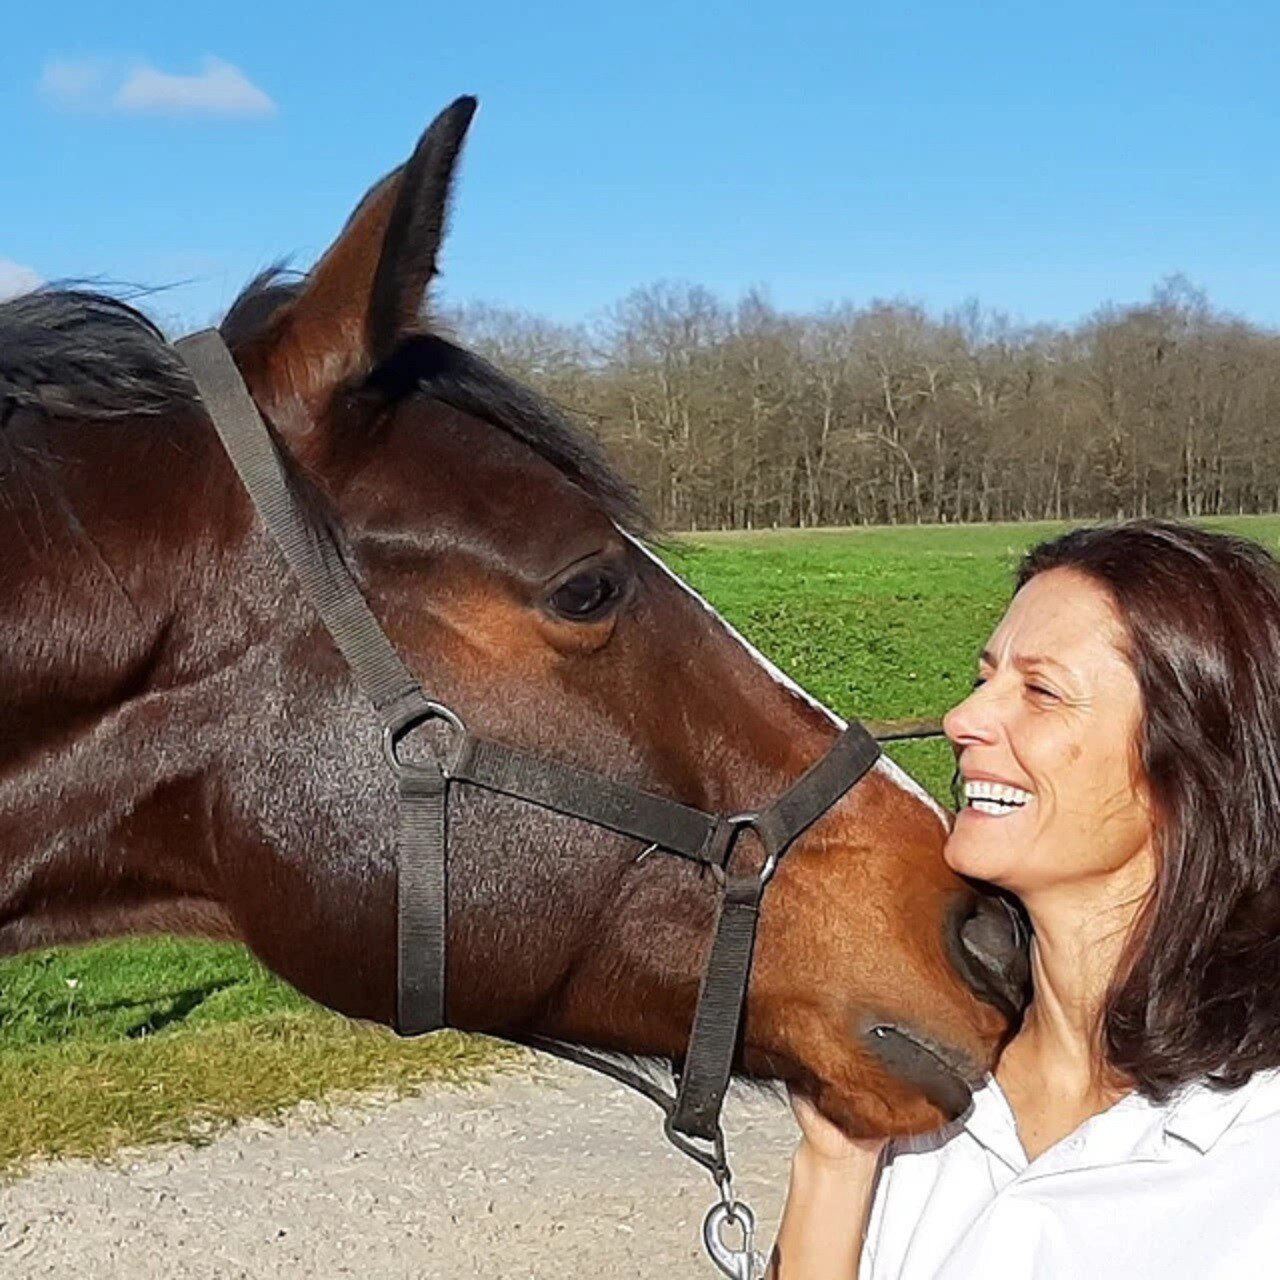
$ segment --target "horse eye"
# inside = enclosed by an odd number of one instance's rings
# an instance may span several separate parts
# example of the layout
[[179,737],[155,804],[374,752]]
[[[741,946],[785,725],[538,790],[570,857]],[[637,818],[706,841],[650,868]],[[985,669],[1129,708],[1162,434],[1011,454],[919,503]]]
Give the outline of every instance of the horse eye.
[[550,606],[561,616],[572,621],[592,621],[602,615],[620,596],[620,585],[612,575],[603,569],[595,568],[576,575],[559,586],[550,596]]

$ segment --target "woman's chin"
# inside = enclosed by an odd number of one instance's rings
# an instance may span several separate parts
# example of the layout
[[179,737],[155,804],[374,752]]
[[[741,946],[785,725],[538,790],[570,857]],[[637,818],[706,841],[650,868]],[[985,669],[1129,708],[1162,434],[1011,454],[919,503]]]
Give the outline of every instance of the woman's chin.
[[1007,872],[1013,870],[1009,863],[1018,861],[1007,839],[1002,839],[1000,831],[991,829],[1003,818],[992,818],[969,809],[963,809],[958,816],[944,848],[943,855],[948,866],[958,874],[1003,886]]

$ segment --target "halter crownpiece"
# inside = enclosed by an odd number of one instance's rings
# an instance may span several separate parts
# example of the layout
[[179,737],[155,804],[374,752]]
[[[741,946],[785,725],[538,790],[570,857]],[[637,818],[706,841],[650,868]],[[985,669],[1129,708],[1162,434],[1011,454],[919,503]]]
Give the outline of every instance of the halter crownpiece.
[[[597,1054],[538,1036],[521,1041],[595,1069],[643,1093],[664,1110],[667,1138],[713,1173],[723,1197],[706,1221],[732,1271],[708,1243],[714,1261],[728,1276],[757,1270],[749,1239],[749,1211],[734,1199],[720,1119],[738,1045],[761,903],[778,863],[797,838],[866,775],[881,753],[877,739],[856,721],[842,732],[827,753],[769,805],[757,812],[718,815],[475,735],[452,709],[429,698],[389,641],[329,536],[303,517],[276,445],[218,331],[207,330],[178,341],[176,347],[238,475],[273,538],[382,723],[383,752],[397,782],[397,1031],[408,1036],[445,1027],[448,800],[453,786],[462,783],[526,801],[644,842],[646,848],[708,866],[721,888],[719,912],[688,1045],[673,1096],[642,1074]],[[411,731],[432,720],[448,725],[452,738],[447,760],[405,760],[400,745]],[[748,830],[763,849],[764,862],[755,872],[734,870],[736,846]],[[717,1233],[726,1222],[741,1225],[748,1240],[742,1251],[726,1250]]]

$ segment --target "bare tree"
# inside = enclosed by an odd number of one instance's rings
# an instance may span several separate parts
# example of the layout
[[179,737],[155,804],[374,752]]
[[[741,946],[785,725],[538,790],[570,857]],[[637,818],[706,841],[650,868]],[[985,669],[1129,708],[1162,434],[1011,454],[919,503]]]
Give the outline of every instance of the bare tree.
[[699,286],[659,283],[630,293],[593,326],[564,326],[501,308],[469,306],[448,317],[462,335],[492,360],[531,381],[589,422],[645,493],[659,520],[673,528],[1218,514],[1280,510],[1280,336],[1219,312],[1182,277],[1171,277],[1141,306],[1101,308],[1074,329],[1021,326],[973,301],[940,318],[901,300],[845,305],[806,315],[781,312],[756,290],[729,304]]

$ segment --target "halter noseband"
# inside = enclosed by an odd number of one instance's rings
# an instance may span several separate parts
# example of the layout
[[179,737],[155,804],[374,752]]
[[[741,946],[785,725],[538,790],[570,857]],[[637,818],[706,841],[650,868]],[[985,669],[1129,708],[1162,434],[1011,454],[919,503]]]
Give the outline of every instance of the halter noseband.
[[[398,964],[397,1031],[412,1036],[445,1026],[448,797],[454,784],[465,783],[532,803],[642,841],[650,848],[708,867],[722,889],[714,938],[676,1091],[671,1095],[650,1079],[606,1057],[541,1037],[525,1037],[523,1042],[598,1070],[638,1090],[663,1108],[669,1140],[712,1172],[721,1189],[718,1221],[750,1222],[749,1211],[733,1199],[720,1118],[738,1043],[761,901],[779,861],[797,837],[854,786],[880,757],[878,740],[859,723],[850,724],[824,756],[769,805],[758,811],[729,815],[712,814],[562,763],[473,735],[451,709],[429,698],[386,636],[329,537],[305,520],[293,496],[279,452],[217,330],[205,330],[175,344],[230,459],[272,536],[382,723],[385,756],[398,784],[397,860]],[[452,731],[451,752],[445,762],[403,759],[400,744],[411,731],[429,721],[443,721]],[[749,829],[764,850],[763,866],[741,873],[733,868],[736,844]]]

